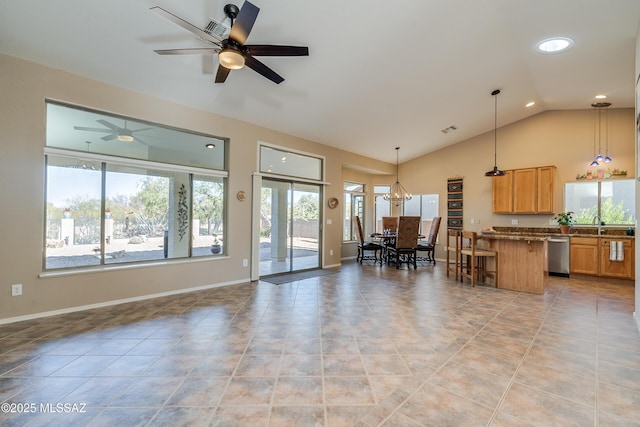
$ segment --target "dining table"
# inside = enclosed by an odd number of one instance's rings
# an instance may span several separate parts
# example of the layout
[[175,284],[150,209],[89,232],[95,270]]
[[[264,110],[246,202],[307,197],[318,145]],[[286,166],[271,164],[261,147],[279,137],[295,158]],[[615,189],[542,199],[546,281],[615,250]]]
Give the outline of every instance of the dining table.
[[[375,232],[368,235],[372,238],[380,240],[382,244],[383,248],[383,253],[382,255],[383,259],[383,263],[387,263],[388,255],[387,246],[395,244],[395,239],[397,236],[397,232],[385,232],[381,233]],[[417,238],[419,240],[425,238],[427,236],[418,233]]]

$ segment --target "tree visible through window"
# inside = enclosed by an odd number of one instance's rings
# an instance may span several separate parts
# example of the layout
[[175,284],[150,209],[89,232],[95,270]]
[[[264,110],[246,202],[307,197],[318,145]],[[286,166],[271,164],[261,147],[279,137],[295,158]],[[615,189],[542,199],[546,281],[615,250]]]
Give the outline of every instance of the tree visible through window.
[[565,211],[574,212],[573,216],[576,224],[592,225],[597,224],[598,220],[607,225],[622,225],[635,224],[635,180],[612,180],[610,181],[600,181],[569,183],[565,184]]

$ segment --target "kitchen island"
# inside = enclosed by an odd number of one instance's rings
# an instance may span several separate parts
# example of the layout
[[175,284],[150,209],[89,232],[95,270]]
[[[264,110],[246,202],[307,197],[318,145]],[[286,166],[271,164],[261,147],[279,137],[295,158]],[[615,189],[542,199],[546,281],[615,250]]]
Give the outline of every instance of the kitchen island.
[[494,249],[498,254],[497,260],[498,264],[498,280],[497,287],[499,288],[538,294],[543,294],[546,288],[548,279],[548,260],[547,253],[548,245],[548,236],[515,234],[489,233],[480,233],[482,239],[488,242],[490,247]]

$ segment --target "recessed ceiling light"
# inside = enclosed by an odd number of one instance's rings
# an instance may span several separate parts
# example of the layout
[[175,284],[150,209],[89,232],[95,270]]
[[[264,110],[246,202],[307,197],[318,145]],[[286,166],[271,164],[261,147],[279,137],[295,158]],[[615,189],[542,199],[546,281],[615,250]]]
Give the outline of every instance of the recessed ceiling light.
[[205,145],[206,148],[211,149],[215,148],[215,144],[211,143],[209,143]]
[[566,37],[556,37],[548,39],[542,41],[537,44],[537,50],[542,53],[558,53],[569,49],[574,44],[574,40],[570,38]]
[[524,106],[528,107],[531,107],[535,105],[535,102],[532,101],[528,103]]
[[595,98],[598,99],[605,99],[608,97],[605,95],[596,95]]

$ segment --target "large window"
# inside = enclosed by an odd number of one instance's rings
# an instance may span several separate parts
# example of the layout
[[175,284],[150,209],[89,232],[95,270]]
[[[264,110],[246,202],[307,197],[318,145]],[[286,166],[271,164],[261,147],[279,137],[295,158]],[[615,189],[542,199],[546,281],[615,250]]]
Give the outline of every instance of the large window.
[[610,181],[596,181],[569,183],[565,183],[565,211],[574,212],[573,216],[577,224],[597,224],[598,219],[606,225],[622,225],[635,224],[635,180],[612,180]]
[[[46,106],[55,113],[47,116],[47,146],[45,154],[46,174],[46,209],[44,269],[48,270],[193,257],[212,256],[225,253],[225,202],[226,172],[216,169],[224,166],[225,142],[218,138],[210,138],[172,129],[163,134],[160,126],[145,124],[145,128],[139,128],[135,121],[126,121],[127,131],[150,132],[143,140],[119,140],[117,133],[123,129],[112,129],[110,125],[119,121],[117,117],[53,104]],[[163,145],[180,145],[180,134],[184,134],[184,151],[178,159],[180,165],[147,160],[165,156],[167,149],[157,148]],[[77,122],[84,123],[86,113],[100,117],[96,122],[115,132],[115,136],[97,127],[74,126]],[[93,131],[99,138],[85,141],[86,152],[76,150],[75,139],[87,137]],[[142,145],[144,150],[131,155],[130,144]],[[196,163],[207,168],[188,166],[184,163]],[[114,155],[96,154],[100,150]],[[67,121],[66,126],[61,125],[60,120]],[[102,147],[91,151],[94,145]],[[222,160],[210,157],[223,156]]]
[[343,236],[343,241],[353,241],[357,240],[355,225],[352,220],[353,216],[359,216],[363,222],[364,220],[364,185],[350,182],[344,182],[344,213]]
[[403,215],[420,216],[421,218],[420,232],[424,235],[428,235],[434,217],[438,216],[438,204],[439,198],[438,194],[425,194],[421,195],[413,195],[411,199],[404,202]]
[[375,228],[375,232],[382,233],[382,216],[391,216],[391,202],[384,199],[384,195],[390,192],[391,186],[387,185],[374,185],[374,208]]

